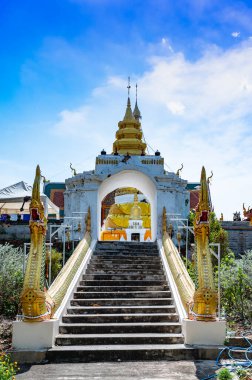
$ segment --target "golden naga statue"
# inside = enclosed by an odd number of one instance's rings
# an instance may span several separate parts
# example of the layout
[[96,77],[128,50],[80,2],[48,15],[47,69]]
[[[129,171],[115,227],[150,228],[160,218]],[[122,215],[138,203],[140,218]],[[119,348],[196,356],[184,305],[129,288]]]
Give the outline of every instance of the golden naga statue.
[[30,223],[31,244],[26,269],[23,288],[20,298],[21,302],[24,321],[35,322],[42,321],[46,319],[50,319],[51,311],[53,304],[46,292],[44,287],[45,279],[45,261],[46,257],[45,240],[47,221],[44,214],[44,208],[40,199],[40,186],[41,174],[39,166],[37,166],[36,173],[32,193],[32,197],[30,205]]
[[249,221],[251,226],[252,226],[252,208],[248,207],[247,211],[243,202],[243,214],[246,219],[247,217],[247,221]]
[[209,235],[210,231],[209,224],[209,215],[210,211],[207,185],[206,172],[203,166],[201,174],[201,186],[199,203],[196,208],[196,214],[194,222],[194,226],[196,249],[196,258],[198,277],[198,287],[194,295],[194,300],[193,313],[197,321],[216,321],[216,313],[218,296],[214,286],[213,271],[210,251],[209,248]]

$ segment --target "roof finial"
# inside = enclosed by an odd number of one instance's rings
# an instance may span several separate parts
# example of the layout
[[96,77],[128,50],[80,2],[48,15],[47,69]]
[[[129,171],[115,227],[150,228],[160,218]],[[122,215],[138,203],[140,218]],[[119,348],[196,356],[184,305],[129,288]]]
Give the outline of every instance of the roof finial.
[[130,96],[130,87],[131,89],[130,82],[130,77],[128,77],[128,87],[127,85],[128,92],[128,96],[126,112],[123,120],[134,120],[134,117],[131,109]]
[[130,96],[130,87],[131,89],[130,82],[130,77],[128,77],[128,87],[127,85],[128,93],[128,99]]
[[135,107],[133,113],[134,117],[138,122],[141,118],[141,114],[140,111],[138,107],[137,101],[138,91],[138,86],[136,83],[136,98]]

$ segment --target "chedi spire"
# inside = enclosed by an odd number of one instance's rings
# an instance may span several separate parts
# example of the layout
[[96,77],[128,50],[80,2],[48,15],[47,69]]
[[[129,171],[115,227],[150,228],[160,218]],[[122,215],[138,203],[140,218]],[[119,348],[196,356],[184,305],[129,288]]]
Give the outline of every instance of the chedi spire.
[[141,116],[140,112],[137,105],[137,100],[136,105],[134,111],[134,115],[132,112],[130,98],[130,78],[128,78],[128,87],[127,85],[128,93],[127,108],[123,120],[118,123],[119,128],[116,133],[116,139],[113,145],[113,154],[130,155],[141,155],[145,154],[146,144],[142,140],[143,135],[140,122]]

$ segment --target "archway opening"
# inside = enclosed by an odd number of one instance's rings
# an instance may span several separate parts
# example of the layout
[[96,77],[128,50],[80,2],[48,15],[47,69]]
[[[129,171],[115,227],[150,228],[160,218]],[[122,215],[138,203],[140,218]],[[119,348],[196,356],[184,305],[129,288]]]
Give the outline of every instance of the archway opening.
[[[143,195],[146,199],[150,205],[151,235],[151,241],[155,241],[157,233],[157,193],[156,186],[151,178],[147,175],[139,171],[133,170],[123,170],[105,179],[100,186],[98,191],[97,206],[97,238],[100,239],[102,230],[102,225],[104,220],[107,216],[109,212],[110,207],[114,204],[114,197],[117,189],[128,188],[133,188],[137,189],[138,193]],[[106,197],[111,198],[110,205],[107,201],[107,207],[104,207],[103,216],[102,213],[102,205],[103,201]]]
[[147,196],[135,187],[124,187],[122,188],[118,188],[106,195],[102,201],[101,208],[101,227],[100,240],[105,241],[113,241],[117,240],[124,241],[132,241],[147,242],[152,240],[151,231],[151,206]]

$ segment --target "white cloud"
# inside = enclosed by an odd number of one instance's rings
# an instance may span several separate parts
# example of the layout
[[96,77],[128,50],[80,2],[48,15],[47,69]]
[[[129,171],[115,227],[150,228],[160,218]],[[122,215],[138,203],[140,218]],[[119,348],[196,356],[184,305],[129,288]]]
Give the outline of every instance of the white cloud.
[[236,38],[240,37],[240,32],[232,32],[231,35],[232,37]]
[[[252,52],[251,44],[245,43],[227,51],[210,49],[198,60],[194,62],[188,61],[181,53],[166,57],[150,58],[151,65],[150,69],[137,78],[139,91],[139,105],[143,116],[142,125],[147,140],[154,149],[159,149],[171,169],[175,172],[183,161],[184,165],[182,176],[190,181],[199,181],[202,164],[206,167],[208,174],[213,170],[212,197],[218,217],[222,211],[225,217],[230,219],[235,211],[242,211],[242,203],[251,204],[251,185],[250,172],[252,164],[252,157],[251,153],[252,139],[251,125],[252,121],[252,66],[251,68]],[[125,110],[127,93],[127,79],[112,75],[103,86],[95,89],[85,105],[76,109],[62,111],[59,116],[60,120],[54,125],[54,132],[61,136],[61,141],[70,137],[84,139],[89,155],[93,153],[94,158],[98,151],[104,147],[110,153],[117,126],[117,122],[122,119]]]
[[176,115],[180,115],[184,114],[185,110],[185,106],[180,102],[172,101],[167,103],[167,107],[170,111],[172,114]]

